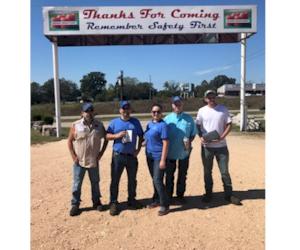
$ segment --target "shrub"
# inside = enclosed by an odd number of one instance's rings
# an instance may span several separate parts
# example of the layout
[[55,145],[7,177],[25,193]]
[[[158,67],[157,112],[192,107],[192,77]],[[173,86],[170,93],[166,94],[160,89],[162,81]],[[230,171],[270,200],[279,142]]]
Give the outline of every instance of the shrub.
[[42,120],[42,115],[37,114],[32,116],[32,121],[38,121]]
[[54,121],[53,117],[49,116],[45,116],[43,119],[43,122],[44,120],[45,124],[50,125],[52,125]]

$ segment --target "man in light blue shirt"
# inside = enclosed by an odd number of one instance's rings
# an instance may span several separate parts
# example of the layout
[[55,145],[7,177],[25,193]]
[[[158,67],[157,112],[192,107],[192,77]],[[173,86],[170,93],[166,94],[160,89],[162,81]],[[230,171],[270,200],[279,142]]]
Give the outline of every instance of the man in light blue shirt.
[[197,132],[196,126],[194,121],[192,117],[188,114],[183,112],[183,102],[181,97],[177,96],[172,98],[172,106],[173,112],[168,115],[164,118],[165,122],[168,124],[169,142],[169,146],[167,158],[166,179],[166,187],[170,200],[172,199],[174,187],[174,175],[176,168],[176,164],[178,160],[178,174],[176,190],[176,194],[178,199],[181,203],[185,203],[184,196],[186,186],[186,182],[187,172],[189,164],[189,158],[191,150],[191,144]]

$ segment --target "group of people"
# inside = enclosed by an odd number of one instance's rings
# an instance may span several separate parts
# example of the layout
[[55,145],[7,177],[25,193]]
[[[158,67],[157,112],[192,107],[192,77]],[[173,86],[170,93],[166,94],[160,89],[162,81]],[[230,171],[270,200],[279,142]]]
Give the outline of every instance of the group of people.
[[[204,95],[205,106],[200,108],[195,121],[191,116],[183,111],[184,103],[180,96],[172,97],[172,112],[163,118],[163,110],[161,105],[157,103],[153,104],[151,108],[152,119],[144,131],[139,120],[131,116],[132,110],[131,104],[127,101],[120,101],[120,117],[112,119],[106,131],[102,122],[94,119],[94,108],[91,102],[87,102],[82,105],[81,119],[72,124],[68,138],[68,146],[73,162],[73,183],[70,216],[80,215],[80,204],[81,188],[85,172],[88,172],[91,184],[93,208],[99,211],[103,211],[103,206],[100,199],[101,195],[99,187],[99,162],[105,151],[109,140],[113,140],[113,148],[111,166],[110,201],[109,206],[110,214],[114,216],[119,214],[118,196],[120,179],[125,167],[128,178],[128,193],[127,206],[133,209],[143,208],[143,204],[136,200],[136,194],[138,163],[137,156],[144,145],[148,168],[153,181],[153,192],[152,202],[146,207],[151,208],[160,207],[157,215],[162,216],[168,214],[170,205],[175,199],[182,204],[186,202],[184,196],[186,188],[186,181],[192,147],[192,142],[197,134],[201,141],[201,154],[204,173],[205,193],[202,198],[202,202],[210,202],[213,197],[213,187],[212,170],[214,157],[216,159],[221,173],[224,190],[224,199],[232,204],[241,205],[241,200],[232,194],[232,187],[231,178],[228,170],[229,154],[225,138],[231,130],[231,119],[227,108],[223,105],[216,103],[216,93],[212,90],[207,90]],[[176,187],[176,197],[174,197],[174,175],[178,167],[178,173]]]

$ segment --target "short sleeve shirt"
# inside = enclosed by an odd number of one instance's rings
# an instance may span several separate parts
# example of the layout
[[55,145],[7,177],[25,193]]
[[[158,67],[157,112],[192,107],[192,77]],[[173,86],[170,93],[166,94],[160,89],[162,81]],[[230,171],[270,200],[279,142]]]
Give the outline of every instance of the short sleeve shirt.
[[195,136],[197,132],[196,126],[194,121],[192,117],[190,115],[183,112],[179,114],[172,112],[164,118],[164,121],[168,124],[169,142],[168,154],[167,158],[170,159],[184,159],[189,156],[189,151],[185,150],[184,144],[183,141],[184,137],[190,138]]
[[[232,122],[228,109],[223,105],[219,104],[212,108],[207,105],[199,109],[196,120],[196,124],[200,126],[201,127],[201,131],[203,135],[209,132],[216,130],[219,134],[220,135],[222,135],[224,131],[227,124]],[[219,142],[215,143],[208,143],[203,146],[205,147],[211,147],[215,148],[227,146],[226,141],[225,139]]]
[[155,122],[152,121],[147,124],[146,130],[144,136],[144,137],[146,141],[146,153],[152,156],[152,158],[156,160],[160,160],[161,158],[163,146],[163,140],[167,140],[168,138],[168,131],[167,124],[162,120],[158,122]]
[[135,152],[136,148],[137,136],[143,137],[143,130],[139,120],[133,117],[132,117],[127,121],[123,120],[120,118],[116,118],[111,121],[107,129],[107,133],[115,134],[120,132],[122,131],[126,131],[131,130],[132,134],[132,138],[131,142],[124,143],[122,142],[122,138],[116,139],[114,140],[113,149],[116,152],[129,154],[133,154]]

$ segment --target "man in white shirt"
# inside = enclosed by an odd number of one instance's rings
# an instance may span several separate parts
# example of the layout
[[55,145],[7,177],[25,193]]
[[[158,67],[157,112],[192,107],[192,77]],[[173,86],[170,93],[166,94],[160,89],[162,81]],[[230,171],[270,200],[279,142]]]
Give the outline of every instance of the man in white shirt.
[[[207,105],[199,109],[196,120],[197,127],[202,146],[201,153],[204,170],[205,193],[202,199],[203,202],[210,202],[212,198],[213,180],[212,175],[213,160],[215,156],[221,173],[225,196],[224,198],[229,202],[236,205],[242,205],[239,198],[232,195],[232,186],[231,179],[228,168],[229,154],[225,138],[229,133],[231,129],[232,123],[228,110],[224,105],[218,104],[216,102],[216,92],[213,90],[207,90],[204,95],[204,99]],[[211,141],[207,141],[205,134],[215,131],[220,137]]]

